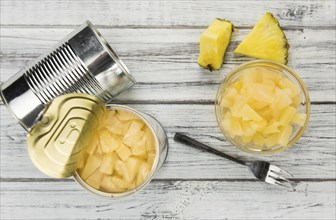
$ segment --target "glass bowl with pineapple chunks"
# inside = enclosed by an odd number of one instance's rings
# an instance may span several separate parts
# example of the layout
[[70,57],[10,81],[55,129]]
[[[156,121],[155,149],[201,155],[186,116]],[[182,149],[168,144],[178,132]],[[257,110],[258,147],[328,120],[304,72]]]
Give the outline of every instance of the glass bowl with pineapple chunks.
[[241,65],[229,73],[222,82],[217,93],[215,104],[215,111],[218,124],[225,137],[234,145],[244,151],[257,154],[270,154],[283,151],[291,146],[300,138],[307,126],[310,115],[310,101],[308,92],[303,82],[299,76],[286,66],[277,62],[264,60],[254,60]]
[[76,181],[89,191],[101,196],[116,198],[123,197],[134,193],[142,189],[148,184],[164,162],[167,156],[168,146],[167,136],[160,123],[152,117],[129,107],[120,105],[108,105],[106,114],[104,120],[98,128],[92,139],[86,148],[81,160],[74,175]]

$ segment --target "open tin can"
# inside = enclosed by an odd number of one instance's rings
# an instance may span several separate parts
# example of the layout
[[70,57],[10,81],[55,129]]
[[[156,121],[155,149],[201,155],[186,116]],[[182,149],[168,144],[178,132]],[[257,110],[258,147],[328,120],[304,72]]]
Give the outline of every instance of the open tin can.
[[[87,21],[64,39],[52,50],[39,57],[9,80],[1,85],[0,95],[5,105],[12,114],[28,133],[27,138],[28,150],[31,160],[37,168],[47,175],[56,178],[65,178],[73,176],[77,182],[89,191],[101,196],[110,197],[121,197],[132,194],[146,186],[165,161],[168,150],[168,143],[166,133],[158,121],[146,114],[123,105],[106,104],[112,99],[133,85],[135,81],[129,72],[127,68],[97,30]],[[123,192],[113,193],[97,190],[86,183],[77,172],[78,165],[88,144],[97,130],[105,113],[113,110],[121,110],[129,112],[137,116],[149,129],[154,138],[155,148],[155,158],[147,179],[141,184],[130,190]]]

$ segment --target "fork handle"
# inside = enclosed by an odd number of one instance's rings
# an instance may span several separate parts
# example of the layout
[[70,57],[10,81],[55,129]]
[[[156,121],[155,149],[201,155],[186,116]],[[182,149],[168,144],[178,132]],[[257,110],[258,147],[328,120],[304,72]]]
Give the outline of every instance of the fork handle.
[[201,149],[227,159],[242,165],[247,166],[248,166],[247,162],[243,161],[231,156],[226,154],[211,147],[197,141],[181,133],[176,133],[174,137],[174,139],[175,141],[195,148]]

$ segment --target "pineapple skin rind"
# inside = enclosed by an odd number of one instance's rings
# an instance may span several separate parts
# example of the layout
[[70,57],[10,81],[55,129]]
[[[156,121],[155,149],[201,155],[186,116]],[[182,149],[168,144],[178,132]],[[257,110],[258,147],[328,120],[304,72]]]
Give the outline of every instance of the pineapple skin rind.
[[[264,18],[266,15],[270,16],[272,20],[278,27],[281,32],[282,36],[281,35],[283,43],[284,41],[283,47],[285,50],[283,61],[275,60],[284,64],[287,64],[288,62],[288,50],[290,47],[290,43],[289,45],[288,40],[280,25],[280,24],[273,14],[269,12],[268,12],[256,23],[258,24],[260,20]],[[268,59],[273,60],[275,59],[268,58],[264,56],[262,56],[252,55],[241,51],[240,46],[242,43],[246,43],[244,41],[249,37],[255,27],[253,27],[252,31],[249,33],[237,47],[234,51],[235,54],[247,56],[264,59]]]
[[[225,54],[228,47],[230,43],[232,35],[232,33],[234,30],[234,26],[232,22],[228,20],[219,18],[214,19],[223,22],[225,22],[231,25],[230,33],[228,38],[226,42],[224,43],[227,43],[226,47],[224,49],[221,65],[217,68],[212,65],[211,63],[204,65],[202,65],[203,61],[201,58],[201,43],[200,46],[200,53],[198,59],[198,63],[200,67],[207,69],[210,71],[217,70],[219,70],[224,62]],[[207,29],[202,32],[201,39],[202,37],[203,33],[211,26],[211,24]],[[203,62],[206,63],[206,62],[207,61]]]

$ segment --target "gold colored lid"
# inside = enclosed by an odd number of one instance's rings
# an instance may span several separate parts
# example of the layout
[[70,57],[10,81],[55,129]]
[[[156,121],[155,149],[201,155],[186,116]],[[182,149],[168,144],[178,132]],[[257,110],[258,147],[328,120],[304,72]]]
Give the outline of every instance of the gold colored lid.
[[57,97],[53,101],[49,103],[39,121],[31,129],[27,136],[28,151],[32,161],[37,168],[49,176],[57,178],[65,178],[73,175],[76,170],[85,148],[91,141],[97,128],[103,119],[106,109],[104,103],[98,98],[91,95],[73,93],[75,94],[68,94]]

